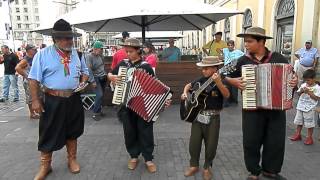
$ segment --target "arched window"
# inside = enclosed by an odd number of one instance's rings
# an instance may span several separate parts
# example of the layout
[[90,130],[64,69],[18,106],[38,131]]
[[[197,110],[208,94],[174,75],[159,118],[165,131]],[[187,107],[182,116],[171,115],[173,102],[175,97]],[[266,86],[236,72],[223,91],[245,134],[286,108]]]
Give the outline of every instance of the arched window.
[[293,30],[294,20],[295,5],[294,0],[279,0],[278,2],[278,6],[277,6],[275,19],[276,25],[276,30],[275,37],[274,37],[276,41],[275,44],[275,48],[277,52],[279,52],[289,59],[291,59],[292,49]]
[[247,9],[244,13],[243,22],[243,26],[242,24],[243,30],[244,33],[246,29],[252,27],[252,14],[250,9]]
[[224,24],[224,29],[225,41],[231,40],[230,39],[230,19],[228,18],[226,18]]
[[[243,19],[242,30],[244,33],[248,28],[252,27],[252,13],[250,9],[246,9],[244,13]],[[246,51],[244,47],[244,40],[242,39],[241,43],[241,47],[242,51],[246,52],[244,51]]]

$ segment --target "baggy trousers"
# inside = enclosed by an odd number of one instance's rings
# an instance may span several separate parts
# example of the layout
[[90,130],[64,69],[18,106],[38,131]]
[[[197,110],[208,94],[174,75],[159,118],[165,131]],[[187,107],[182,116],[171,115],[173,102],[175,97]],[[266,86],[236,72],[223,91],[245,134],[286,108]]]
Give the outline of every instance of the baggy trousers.
[[[277,110],[257,110],[251,111],[243,110],[242,115],[243,115],[242,124],[243,136],[243,140],[244,158],[246,167],[249,172],[254,175],[259,175],[262,170],[271,173],[279,173],[281,170],[283,164],[285,147],[286,121],[286,116],[285,111]],[[262,162],[260,167],[260,164],[261,157],[262,155]],[[261,155],[261,149],[263,146],[262,153]]]
[[44,95],[44,110],[46,111],[41,114],[39,124],[39,135],[38,150],[44,152],[50,152],[58,150],[62,148],[66,144],[66,140],[71,139],[76,139],[82,135],[84,131],[84,112],[80,96],[81,95],[77,93],[67,98],[54,96],[47,94]]
[[204,139],[205,149],[205,159],[204,168],[206,169],[212,166],[212,162],[215,157],[218,144],[219,135],[220,123],[220,116],[218,115],[214,115],[212,116],[211,117],[211,122],[208,124],[203,124],[195,120],[192,124],[191,131],[190,141],[189,144],[189,152],[191,157],[190,162],[190,166],[193,167],[198,167],[199,165],[199,161],[201,150],[202,142]]
[[153,157],[154,145],[153,124],[152,120],[151,122],[147,122],[141,118],[141,117],[131,110],[123,106],[119,109],[118,115],[119,119],[123,122],[123,126],[125,143],[126,148],[131,158],[137,158],[141,153],[145,160],[146,161],[152,161]]

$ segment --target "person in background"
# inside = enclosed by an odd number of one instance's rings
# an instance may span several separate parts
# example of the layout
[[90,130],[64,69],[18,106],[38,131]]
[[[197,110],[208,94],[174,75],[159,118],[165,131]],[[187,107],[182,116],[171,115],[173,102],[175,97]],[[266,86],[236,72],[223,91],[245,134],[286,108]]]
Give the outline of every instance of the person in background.
[[45,44],[41,44],[40,49],[46,48],[48,46]]
[[24,54],[20,47],[19,47],[16,52],[17,57],[18,55],[19,60],[22,60],[24,56]]
[[12,85],[14,92],[14,97],[13,102],[15,102],[19,101],[19,96],[18,81],[18,77],[17,77],[15,68],[16,66],[19,62],[19,57],[15,54],[10,51],[8,46],[4,45],[1,48],[2,53],[5,55],[3,55],[3,59],[4,60],[0,61],[0,64],[4,63],[4,73],[3,88],[3,92],[2,99],[1,97],[0,102],[4,102],[8,100],[9,98],[9,94],[10,86]]
[[90,76],[90,82],[94,82],[93,86],[95,89],[95,93],[96,95],[93,108],[93,113],[94,113],[92,117],[94,120],[99,121],[101,116],[102,118],[104,115],[102,111],[102,106],[104,97],[104,93],[107,81],[106,77],[106,73],[104,67],[104,63],[102,57],[102,51],[103,45],[100,41],[96,41],[93,45],[93,51],[87,55],[86,56],[85,58],[87,66],[89,70]]
[[[239,58],[245,54],[240,50],[236,49],[235,48],[235,44],[233,40],[229,40],[227,43],[228,48],[223,48],[223,58],[225,67],[227,65],[234,66],[234,68],[236,64],[238,59]],[[228,88],[230,93],[230,97],[226,100],[224,102],[224,106],[227,107],[232,103],[238,104],[238,89],[235,87],[228,85]],[[229,75],[227,74],[226,74],[227,76]]]
[[146,62],[150,64],[150,65],[154,71],[154,73],[157,65],[158,59],[157,55],[155,51],[155,49],[151,42],[146,42],[144,45],[144,46],[143,50],[145,54],[144,58]]
[[227,45],[225,41],[221,40],[222,38],[222,32],[218,32],[213,34],[214,38],[214,40],[210,41],[205,45],[202,48],[204,52],[207,56],[221,56],[222,54],[222,50],[223,48],[227,48]]
[[36,47],[31,44],[27,44],[26,48],[26,54],[24,58],[19,62],[15,68],[16,72],[22,76],[23,78],[23,86],[25,90],[26,102],[27,106],[28,104],[29,111],[29,115],[30,119],[37,119],[40,117],[32,111],[32,102],[30,92],[28,77],[30,69],[32,65],[33,58],[37,51]]
[[[121,49],[116,52],[113,56],[111,67],[111,69],[114,69],[123,59],[127,59],[127,55],[126,51],[124,47],[121,48]],[[122,42],[126,42],[124,41],[130,37],[130,34],[127,32],[125,31],[123,32],[122,33]]]
[[309,40],[305,42],[305,48],[302,48],[295,52],[295,56],[299,59],[299,63],[297,67],[298,83],[298,87],[300,87],[303,82],[303,73],[308,69],[314,69],[314,71],[320,56],[318,51],[317,49],[312,47],[312,42],[313,41]]
[[175,39],[171,38],[169,40],[169,47],[163,50],[165,51],[162,52],[162,56],[161,56],[163,60],[170,62],[175,62],[179,61],[181,57],[181,53],[179,48],[174,45],[174,40]]

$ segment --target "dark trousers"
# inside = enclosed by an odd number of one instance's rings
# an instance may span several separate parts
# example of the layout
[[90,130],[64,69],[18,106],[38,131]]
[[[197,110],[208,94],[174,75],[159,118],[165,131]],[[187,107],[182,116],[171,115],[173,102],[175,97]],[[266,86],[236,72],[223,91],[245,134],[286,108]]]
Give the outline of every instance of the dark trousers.
[[202,145],[202,141],[204,140],[205,148],[205,159],[204,168],[206,169],[212,166],[212,162],[216,155],[216,151],[217,149],[219,136],[220,122],[220,117],[219,115],[215,115],[211,117],[211,122],[208,124],[203,124],[195,120],[192,124],[191,131],[190,141],[189,144],[189,152],[191,157],[190,162],[190,166],[193,167],[198,167],[199,165],[199,161],[201,150]]
[[[259,175],[262,170],[271,173],[280,173],[283,163],[285,147],[286,121],[286,116],[285,111],[273,110],[263,110],[247,111],[243,110],[243,118],[242,122],[243,138],[244,158],[246,167],[248,171],[254,175]],[[260,167],[260,163],[261,155],[262,157],[262,162]],[[261,148],[263,145],[262,155],[261,154]]]
[[106,77],[104,76],[102,77],[96,77],[94,78],[96,83],[95,93],[96,95],[93,108],[93,112],[96,113],[100,113],[102,108],[103,99],[104,97],[104,93],[106,85]]
[[82,135],[84,131],[84,111],[82,105],[81,99],[78,93],[67,98],[63,97],[59,97],[46,94],[44,96],[44,110],[46,111],[41,114],[39,124],[39,135],[38,150],[44,152],[50,152],[58,150],[62,148],[66,144],[66,140],[71,139],[76,139]]
[[127,108],[123,106],[124,107],[121,107],[118,113],[119,118],[123,123],[124,134],[125,144],[127,151],[131,157],[132,158],[137,158],[141,153],[145,160],[146,161],[152,161],[153,157],[154,144],[153,127],[153,122],[147,122],[145,121],[139,116],[134,112]]

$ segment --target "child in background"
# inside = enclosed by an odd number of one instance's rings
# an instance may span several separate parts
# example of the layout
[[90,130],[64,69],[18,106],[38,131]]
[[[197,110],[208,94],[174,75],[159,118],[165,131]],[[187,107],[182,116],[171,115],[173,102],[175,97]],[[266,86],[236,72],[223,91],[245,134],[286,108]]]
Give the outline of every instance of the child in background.
[[297,125],[296,133],[291,137],[290,136],[290,140],[294,141],[298,141],[302,140],[301,135],[301,133],[303,125],[307,130],[307,137],[305,141],[304,142],[305,145],[312,145],[313,143],[313,130],[316,125],[316,114],[315,110],[317,105],[320,98],[320,87],[317,83],[316,85],[316,80],[315,78],[316,74],[314,70],[310,69],[307,69],[303,74],[304,83],[300,87],[297,92],[300,97],[299,98],[297,106],[297,110],[296,115],[294,120],[294,124]]

